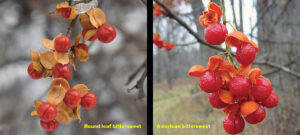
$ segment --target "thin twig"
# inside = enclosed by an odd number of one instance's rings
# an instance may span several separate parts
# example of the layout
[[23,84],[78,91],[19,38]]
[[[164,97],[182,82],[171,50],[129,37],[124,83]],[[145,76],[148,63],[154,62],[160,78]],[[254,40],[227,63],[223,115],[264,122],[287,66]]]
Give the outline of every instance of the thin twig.
[[146,58],[143,63],[139,66],[137,70],[128,77],[128,81],[126,83],[127,86],[130,82],[134,81],[133,80],[140,71],[147,66],[147,58]]
[[67,30],[66,35],[67,36],[71,37],[72,35],[72,30],[74,27],[77,21],[76,21],[78,17],[78,14],[75,19],[72,20]]

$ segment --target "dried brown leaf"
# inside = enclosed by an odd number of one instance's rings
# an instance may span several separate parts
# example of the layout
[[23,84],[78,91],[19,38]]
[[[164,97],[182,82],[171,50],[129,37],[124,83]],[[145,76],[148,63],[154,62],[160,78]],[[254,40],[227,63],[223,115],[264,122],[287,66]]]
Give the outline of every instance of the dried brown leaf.
[[63,64],[68,64],[69,62],[69,57],[67,53],[63,53],[57,52],[55,50],[54,55],[54,57],[57,62]]
[[47,52],[40,54],[40,59],[41,63],[44,67],[48,69],[52,69],[55,65],[57,62],[54,57],[54,54],[51,52]]
[[82,84],[78,84],[76,85],[71,89],[75,89],[79,91],[80,92],[80,96],[83,97],[87,92],[88,94],[89,89],[86,85]]
[[86,41],[95,35],[96,35],[97,31],[97,29],[91,29],[87,31],[84,36],[84,41]]
[[61,85],[59,86],[55,86],[51,88],[48,92],[46,97],[48,102],[52,104],[57,105],[61,102],[62,102],[64,97],[67,90],[63,87]]
[[85,13],[86,14],[81,14],[80,17],[80,23],[83,29],[94,29],[95,28],[91,23],[89,17],[89,15]]
[[73,67],[76,72],[76,62],[74,57],[70,56],[69,57],[70,63]]
[[88,53],[84,50],[80,48],[75,48],[75,57],[81,62],[86,62],[89,58],[89,57]]
[[42,43],[44,47],[52,50],[55,50],[54,43],[52,40],[46,39],[42,39]]
[[68,124],[70,121],[70,120],[69,116],[67,112],[62,110],[59,110],[57,113],[57,115],[55,119],[56,120],[60,123],[64,124]]
[[99,8],[94,8],[89,12],[87,12],[89,16],[90,21],[93,26],[97,28],[102,25],[106,23],[106,16],[104,12]]
[[70,88],[70,86],[67,80],[63,78],[57,78],[53,79],[50,85],[50,89],[51,89],[56,86],[60,86],[64,87],[65,90],[69,90]]
[[39,56],[40,55],[36,52],[31,50],[30,53],[32,60],[33,61],[40,61]]
[[38,100],[36,101],[34,101],[34,107],[37,108],[39,108],[37,107],[45,102]]
[[37,110],[33,110],[30,115],[33,116],[37,115]]
[[38,72],[41,73],[43,73],[44,69],[44,68],[39,61],[34,61],[32,62],[33,66],[33,69]]

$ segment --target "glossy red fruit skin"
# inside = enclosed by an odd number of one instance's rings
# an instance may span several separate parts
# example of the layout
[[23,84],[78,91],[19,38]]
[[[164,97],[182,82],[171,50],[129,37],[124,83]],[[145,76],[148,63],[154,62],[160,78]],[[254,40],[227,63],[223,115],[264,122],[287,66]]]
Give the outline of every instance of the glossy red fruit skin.
[[81,100],[80,92],[79,92],[75,89],[71,89],[67,91],[63,100],[66,105],[72,108],[76,107],[80,104]]
[[59,14],[64,18],[69,18],[70,14],[71,14],[71,10],[73,9],[70,8],[63,8],[59,9]]
[[276,106],[277,106],[277,105],[279,101],[278,96],[276,92],[272,91],[272,92],[268,98],[266,100],[262,101],[262,105],[268,108],[272,108]]
[[219,73],[216,73],[208,70],[206,71],[200,76],[199,83],[200,88],[207,93],[212,93],[217,91],[220,90],[220,89],[222,85],[221,77]]
[[77,47],[82,49],[86,51],[88,54],[88,46],[85,44],[82,43],[77,46]]
[[204,37],[207,42],[212,45],[219,45],[225,41],[225,38],[228,33],[227,29],[225,25],[221,23],[212,23],[208,25],[209,26],[205,28],[204,33]]
[[227,104],[221,101],[221,98],[220,100],[218,92],[213,92],[215,93],[209,93],[209,101],[212,106],[219,109],[225,107]]
[[242,45],[240,45],[242,46],[237,48],[236,57],[237,60],[240,64],[247,65],[251,64],[254,60],[256,55],[256,50],[251,44],[247,43]]
[[42,74],[34,70],[32,62],[28,67],[27,71],[29,75],[32,79],[41,79],[42,78]]
[[46,122],[49,121],[54,120],[57,114],[57,111],[56,106],[53,105],[49,103],[44,103],[40,105],[39,105],[37,109],[37,113],[40,119]]
[[57,63],[53,69],[52,74],[53,78],[65,78],[67,81],[71,76],[71,70],[69,66],[67,65],[69,64],[62,65],[64,64]]
[[97,98],[95,94],[91,92],[89,92],[83,96],[80,103],[82,107],[88,110],[93,109],[95,106],[97,102]]
[[232,134],[237,134],[243,131],[245,124],[244,120],[240,115],[236,115],[231,114],[227,115],[223,121],[223,127],[227,133]]
[[266,79],[262,77],[260,77],[256,79],[256,83],[257,84],[253,85],[251,92],[252,96],[256,99],[254,100],[262,101],[268,98],[272,92],[272,86],[270,82]]
[[57,37],[54,42],[54,46],[56,51],[59,52],[63,53],[68,51],[69,50],[71,46],[71,42],[69,38],[69,37],[62,35],[58,37]]
[[250,84],[249,80],[246,77],[238,75],[239,76],[234,77],[229,83],[229,89],[232,94],[236,96],[247,96],[249,94]]
[[[95,41],[97,38],[97,34],[95,34],[95,35],[88,39],[88,41]],[[89,29],[83,29],[82,33],[83,37],[84,37],[86,33],[88,30]]]
[[263,106],[261,104],[258,109],[254,112],[250,114],[245,117],[246,121],[251,124],[256,124],[264,120],[265,116],[266,116],[266,112]]
[[116,29],[115,31],[114,27],[111,26],[106,24],[104,24],[98,28],[97,32],[97,36],[100,41],[104,43],[108,43],[115,39],[116,35]]
[[58,126],[58,122],[55,120],[48,121],[48,122],[40,120],[40,124],[43,129],[47,131],[54,131]]

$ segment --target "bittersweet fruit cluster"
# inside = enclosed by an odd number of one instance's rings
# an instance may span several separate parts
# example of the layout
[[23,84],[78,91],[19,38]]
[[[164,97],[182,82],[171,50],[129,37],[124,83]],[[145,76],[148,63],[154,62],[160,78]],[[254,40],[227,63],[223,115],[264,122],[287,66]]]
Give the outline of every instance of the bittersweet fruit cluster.
[[[59,123],[65,124],[69,123],[71,118],[80,120],[80,109],[81,107],[88,110],[92,109],[96,106],[97,98],[95,94],[89,91],[89,88],[83,84],[78,84],[71,88],[68,82],[71,76],[71,69],[68,64],[70,63],[76,71],[76,61],[85,62],[89,59],[88,50],[88,46],[84,43],[87,41],[95,41],[98,37],[98,40],[104,43],[108,43],[114,40],[116,36],[116,30],[111,26],[106,23],[106,17],[103,11],[98,8],[94,8],[90,11],[79,15],[73,6],[70,6],[68,2],[63,2],[56,5],[56,12],[64,18],[75,21],[74,19],[78,18],[80,15],[80,23],[83,29],[82,32],[77,35],[72,47],[70,38],[67,35],[59,34],[52,40],[47,39],[43,39],[42,42],[44,50],[39,53],[32,51],[30,52],[32,61],[27,70],[29,75],[32,79],[39,79],[48,77],[52,77],[53,79],[50,85],[50,89],[47,94],[46,102],[40,101],[35,101],[34,106],[36,109],[31,112],[31,116],[39,115],[40,120],[40,124],[43,129],[47,131],[54,131],[57,127]],[[80,42],[82,38],[83,42]]]
[[159,34],[155,33],[153,33],[153,42],[159,49],[164,48],[168,51],[172,50],[175,46],[175,44],[168,42],[170,41],[165,41],[162,39],[161,38]]
[[[204,11],[202,16],[199,19],[201,26],[206,27],[204,35],[206,41],[212,45],[219,45],[225,41],[227,47],[237,47],[236,58],[240,65],[237,67],[229,51],[224,52],[219,55],[210,57],[206,68],[200,65],[195,65],[189,70],[188,75],[190,76],[199,78],[199,85],[202,90],[209,94],[208,98],[211,105],[215,108],[222,109],[227,115],[223,122],[223,126],[226,132],[230,134],[237,134],[243,131],[245,124],[244,119],[251,124],[256,124],[263,121],[266,115],[265,107],[272,108],[278,104],[278,96],[273,90],[270,80],[261,75],[262,71],[258,68],[250,69],[252,64],[259,49],[255,42],[248,39],[246,35],[236,30],[233,32],[227,35],[227,30],[224,24],[219,23],[222,15],[221,8],[216,4],[211,2],[208,7],[208,11]],[[220,57],[224,54],[225,58]]]

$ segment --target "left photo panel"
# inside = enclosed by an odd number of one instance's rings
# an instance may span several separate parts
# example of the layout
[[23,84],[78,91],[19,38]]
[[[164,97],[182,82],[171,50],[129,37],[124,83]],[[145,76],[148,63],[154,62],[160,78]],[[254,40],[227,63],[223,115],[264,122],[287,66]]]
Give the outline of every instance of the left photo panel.
[[0,44],[1,48],[0,53],[0,134],[7,135],[88,135],[92,134],[111,135],[147,135],[147,129],[147,44],[147,4],[141,0],[134,1],[114,0],[28,0],[1,0],[0,5],[0,26]]

